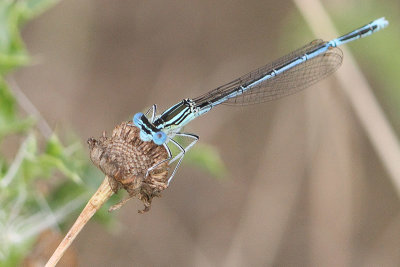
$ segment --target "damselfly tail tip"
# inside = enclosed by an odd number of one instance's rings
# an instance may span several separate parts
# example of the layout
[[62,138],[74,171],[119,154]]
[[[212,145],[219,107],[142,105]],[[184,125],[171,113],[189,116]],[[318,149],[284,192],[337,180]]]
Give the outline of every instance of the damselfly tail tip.
[[388,26],[389,24],[388,20],[385,19],[385,17],[382,17],[372,22],[374,24],[377,26],[377,30],[383,29],[384,28]]

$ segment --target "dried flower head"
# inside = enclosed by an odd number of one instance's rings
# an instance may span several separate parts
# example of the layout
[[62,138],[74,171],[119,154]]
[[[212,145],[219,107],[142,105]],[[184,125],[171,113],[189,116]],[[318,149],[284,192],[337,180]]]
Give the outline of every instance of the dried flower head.
[[[119,208],[130,198],[136,197],[144,203],[145,207],[143,211],[139,211],[140,213],[149,211],[153,197],[160,196],[160,192],[167,188],[168,172],[168,153],[164,147],[157,145],[152,142],[145,142],[140,139],[139,135],[140,131],[137,127],[128,125],[128,122],[124,122],[114,128],[111,137],[107,137],[105,133],[97,140],[91,137],[88,141],[90,152],[90,158],[95,165],[107,175],[110,186],[115,193],[123,187],[129,194],[129,198],[115,205],[113,209]],[[165,161],[151,171],[146,175],[148,169],[163,161]]]

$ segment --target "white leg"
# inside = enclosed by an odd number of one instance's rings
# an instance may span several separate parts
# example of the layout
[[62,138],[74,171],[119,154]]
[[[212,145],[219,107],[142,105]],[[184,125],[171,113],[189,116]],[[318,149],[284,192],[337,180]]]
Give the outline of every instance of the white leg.
[[193,141],[187,146],[185,148],[176,141],[172,139],[169,139],[169,143],[170,142],[176,146],[180,151],[176,156],[172,157],[172,154],[169,148],[164,142],[163,147],[167,150],[168,154],[168,158],[161,161],[156,164],[148,169],[146,173],[146,177],[148,176],[149,172],[155,169],[162,164],[168,161],[169,161],[169,165],[175,161],[178,160],[178,162],[169,178],[168,179],[167,185],[169,185],[180,165],[187,150],[188,151],[199,139],[199,137],[193,134],[182,133],[178,133],[175,135],[180,136],[187,137],[193,139]]
[[148,109],[148,111],[144,114],[147,118],[148,113],[149,115],[150,110],[152,110],[152,115],[150,121],[152,123],[153,123],[155,118],[157,106],[155,103],[153,106],[152,104],[152,107]]
[[166,162],[171,160],[172,159],[172,155],[170,150],[166,144],[164,143],[163,145],[165,149],[166,149],[168,154],[168,158],[161,161],[157,163],[148,169],[146,173],[145,178],[148,176],[149,172],[155,169],[162,164]]
[[171,160],[169,164],[173,163],[175,160],[179,159],[179,160],[173,172],[168,180],[168,186],[171,181],[180,165],[186,152],[187,151],[198,141],[199,137],[193,134],[182,133],[178,133],[175,135],[180,136],[188,137],[194,139],[189,145],[184,148],[177,142],[175,140],[171,139],[170,140],[175,146],[179,148],[181,152]]
[[189,145],[184,148],[183,149],[184,152],[183,153],[181,149],[181,152],[170,161],[170,163],[172,163],[178,159],[178,158],[183,157],[183,156],[187,150],[188,151],[199,139],[199,137],[197,135],[185,133],[177,133],[174,135],[179,136],[188,137],[193,139],[193,140]]
[[167,184],[169,187],[169,185],[177,170],[178,169],[185,154],[185,149],[178,143],[175,140],[171,139],[170,140],[171,144],[172,143],[182,151],[169,162],[171,163],[175,161],[175,160],[179,158],[179,160],[171,175],[168,180]]
[[186,152],[187,151],[192,147],[192,146],[196,144],[196,143],[199,139],[200,138],[196,135],[188,133],[178,133],[175,135],[180,136],[187,137],[193,139],[193,140],[189,145],[184,148]]

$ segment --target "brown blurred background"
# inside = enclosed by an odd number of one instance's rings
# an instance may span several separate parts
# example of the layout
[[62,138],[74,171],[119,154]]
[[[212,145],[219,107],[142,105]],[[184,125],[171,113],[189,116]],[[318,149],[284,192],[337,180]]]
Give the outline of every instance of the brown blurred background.
[[[138,215],[136,211],[142,207],[140,201],[131,201],[118,212],[120,228],[110,232],[94,222],[89,223],[73,245],[77,248],[80,266],[367,266],[400,266],[400,203],[391,179],[368,139],[346,96],[333,76],[299,94],[261,105],[234,108],[221,106],[188,126],[185,130],[200,135],[200,142],[213,145],[219,152],[229,172],[225,180],[216,180],[206,172],[186,165],[180,168],[170,188],[164,192],[163,197],[154,201],[152,209],[148,214]],[[67,125],[76,130],[84,143],[89,136],[99,136],[103,130],[110,130],[117,124],[154,103],[162,110],[184,98],[193,97],[212,89],[303,45],[314,38],[296,7],[291,1],[177,1],[139,0],[133,1],[71,0],[61,2],[25,28],[24,38],[37,63],[17,73],[15,80],[53,128]],[[339,26],[343,34],[385,14],[389,10],[393,13],[399,3],[390,0],[384,5],[377,1],[350,0],[324,4],[337,21],[345,17],[347,22]],[[371,60],[375,50],[371,44],[379,42],[385,33],[378,33],[349,47],[364,47],[364,55],[355,53],[362,63],[364,74],[377,91],[384,86],[374,76],[382,63]],[[395,114],[391,116],[396,129],[400,120]],[[387,104],[382,104],[390,114],[397,113]],[[398,28],[392,25],[386,30],[398,34]],[[392,98],[381,94],[375,91],[380,99]],[[337,36],[317,36],[327,40]]]

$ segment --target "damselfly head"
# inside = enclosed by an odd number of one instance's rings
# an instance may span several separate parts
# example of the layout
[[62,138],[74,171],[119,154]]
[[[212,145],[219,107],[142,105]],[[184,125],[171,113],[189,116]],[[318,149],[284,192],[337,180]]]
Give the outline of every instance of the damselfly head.
[[141,120],[141,119],[144,114],[140,112],[136,113],[133,117],[132,120],[134,123],[134,125],[140,128],[141,128],[142,121]]
[[167,139],[167,135],[162,131],[161,131],[154,127],[154,125],[150,122],[149,121],[143,113],[139,112],[134,115],[132,120],[133,120],[134,125],[139,128],[140,132],[140,138],[141,140],[146,142],[153,141],[157,145],[161,145],[165,143]]

